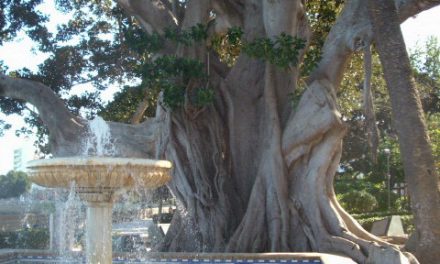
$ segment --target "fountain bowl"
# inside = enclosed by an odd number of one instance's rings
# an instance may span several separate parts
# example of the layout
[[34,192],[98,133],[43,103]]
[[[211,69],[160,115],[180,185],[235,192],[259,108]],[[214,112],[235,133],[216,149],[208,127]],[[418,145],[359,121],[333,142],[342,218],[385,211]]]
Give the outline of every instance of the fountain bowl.
[[159,187],[165,184],[171,179],[170,172],[172,165],[169,161],[161,160],[122,158],[98,157],[70,157],[66,158],[59,158],[36,160],[32,161],[27,164],[29,179],[33,182],[44,187],[57,188],[69,188],[74,181],[75,187],[83,189],[117,189],[136,186],[151,189]]

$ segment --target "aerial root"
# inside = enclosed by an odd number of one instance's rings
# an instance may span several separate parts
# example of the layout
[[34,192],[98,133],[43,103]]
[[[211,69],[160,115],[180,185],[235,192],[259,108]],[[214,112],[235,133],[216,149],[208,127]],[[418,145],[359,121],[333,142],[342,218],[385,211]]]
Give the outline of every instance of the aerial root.
[[320,251],[324,252],[335,253],[340,253],[350,257],[355,261],[359,263],[365,263],[367,257],[362,251],[361,247],[356,243],[347,239],[341,237],[328,235],[320,244],[321,248]]

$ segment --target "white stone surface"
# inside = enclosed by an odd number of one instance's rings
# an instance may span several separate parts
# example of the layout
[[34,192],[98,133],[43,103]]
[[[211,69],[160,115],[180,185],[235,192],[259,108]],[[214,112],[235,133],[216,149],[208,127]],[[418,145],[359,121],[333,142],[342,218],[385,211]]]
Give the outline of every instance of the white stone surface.
[[115,189],[135,186],[150,188],[156,188],[163,185],[171,179],[169,172],[172,166],[169,161],[144,159],[122,158],[94,157],[70,157],[68,158],[58,158],[32,161],[28,163],[28,173],[30,180],[37,184],[45,187],[60,188],[69,188],[73,181],[78,188],[96,188],[100,191],[111,188]]
[[112,203],[88,203],[87,213],[86,232],[87,263],[100,264],[107,264],[112,263]]

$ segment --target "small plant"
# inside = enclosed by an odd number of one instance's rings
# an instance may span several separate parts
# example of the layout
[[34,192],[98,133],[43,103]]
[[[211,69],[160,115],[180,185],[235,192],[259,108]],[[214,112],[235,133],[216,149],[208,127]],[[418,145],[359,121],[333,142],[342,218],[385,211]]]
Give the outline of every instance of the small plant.
[[268,62],[281,68],[286,69],[289,67],[295,67],[298,63],[298,59],[299,51],[305,47],[305,41],[301,38],[290,36],[285,33],[281,33],[278,37],[277,35],[274,40],[267,38],[260,38],[253,41],[253,42],[243,44],[243,51],[248,55],[255,58],[267,60]]
[[195,105],[198,107],[202,107],[209,104],[213,102],[214,98],[214,92],[211,88],[207,87],[209,88],[201,88],[197,89],[196,96]]
[[169,84],[168,85],[164,84],[163,84],[162,88],[163,92],[163,102],[165,106],[171,109],[176,109],[182,106],[183,106],[185,97],[185,87]]
[[171,40],[177,43],[182,44],[186,46],[190,46],[191,45],[195,42],[199,42],[207,39],[208,36],[207,31],[207,26],[199,23],[196,25],[189,28],[191,29],[179,31],[178,29],[165,29],[164,39],[165,38]]
[[49,230],[40,228],[27,228],[17,231],[11,232],[0,232],[0,248],[10,248],[31,249],[47,249],[49,244]]

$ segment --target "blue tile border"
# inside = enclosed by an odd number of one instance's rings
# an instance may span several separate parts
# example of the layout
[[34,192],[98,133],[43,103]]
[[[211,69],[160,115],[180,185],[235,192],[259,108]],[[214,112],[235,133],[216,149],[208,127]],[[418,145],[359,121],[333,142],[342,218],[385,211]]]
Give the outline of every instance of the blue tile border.
[[[238,263],[249,264],[268,264],[279,263],[292,264],[290,263],[299,264],[323,264],[322,260],[316,259],[269,259],[253,259],[247,258],[227,259],[213,258],[215,259],[203,258],[188,258],[180,259],[176,258],[170,259],[144,258],[130,259],[118,258],[113,259],[113,263],[118,264],[132,263],[143,264],[149,264],[153,263],[162,264],[175,264],[179,263],[198,264],[234,264]],[[30,263],[28,262],[37,263],[78,263],[78,261],[85,263],[85,258],[67,259],[63,259],[58,257],[52,256],[43,256],[39,255],[33,256],[28,256],[19,255],[13,260],[9,260],[6,262],[1,262],[2,264],[11,263],[15,263],[12,261],[17,261],[20,263]]]
[[[356,264],[351,259],[335,255],[315,253],[150,253],[146,253],[149,255],[138,255],[135,253],[121,253],[115,252],[113,262],[115,264],[208,264],[327,264],[331,263],[346,264]],[[19,263],[26,264],[40,264],[47,263],[53,264],[57,263],[72,264],[85,263],[85,259],[80,254],[73,252],[69,255],[69,259],[62,259],[52,251],[46,250],[28,250],[0,249],[0,264],[15,264]]]
[[305,263],[310,264],[322,264],[321,260],[280,260],[270,259],[266,260],[242,259],[235,259],[237,260],[229,259],[160,259],[162,260],[151,259],[143,260],[145,259],[122,260],[114,259],[113,263],[137,263],[144,264],[153,263],[168,264],[185,263],[192,264],[197,263],[208,264],[206,263],[213,264],[233,264],[237,263],[250,264],[263,264],[282,263],[291,264],[289,263],[301,264]]

